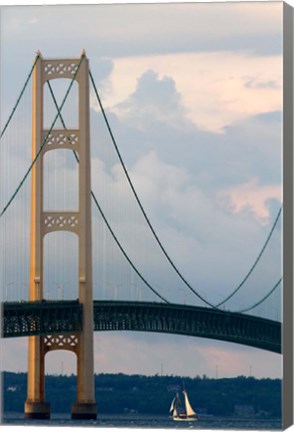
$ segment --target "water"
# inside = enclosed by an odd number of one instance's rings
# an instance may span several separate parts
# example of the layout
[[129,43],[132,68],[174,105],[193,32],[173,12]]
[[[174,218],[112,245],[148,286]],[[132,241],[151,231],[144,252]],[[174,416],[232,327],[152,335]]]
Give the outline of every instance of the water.
[[273,419],[256,419],[234,418],[224,418],[212,416],[203,418],[196,422],[176,422],[167,416],[157,416],[133,414],[109,415],[98,415],[97,420],[71,420],[69,414],[52,414],[50,420],[27,420],[23,418],[23,413],[3,413],[2,425],[41,426],[51,426],[60,427],[65,426],[69,427],[114,428],[131,428],[137,429],[141,428],[164,429],[206,429],[215,430],[219,429],[228,430],[282,430],[281,420]]

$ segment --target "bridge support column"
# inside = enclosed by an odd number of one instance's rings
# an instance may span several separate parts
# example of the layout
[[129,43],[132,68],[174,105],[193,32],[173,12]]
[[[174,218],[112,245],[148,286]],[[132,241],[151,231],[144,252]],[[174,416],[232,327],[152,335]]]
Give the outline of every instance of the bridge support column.
[[90,128],[89,119],[89,79],[88,60],[85,59],[81,65],[79,75],[80,79],[79,84],[79,127],[80,139],[79,186],[79,212],[81,221],[78,232],[79,238],[79,302],[83,304],[83,326],[81,331],[78,336],[77,359],[77,403],[72,405],[72,419],[96,419],[96,407],[94,391],[93,336],[94,327],[93,322],[93,305],[92,282],[92,245],[91,222],[91,186],[90,163],[90,145],[89,132]]
[[50,419],[50,404],[45,402],[45,397],[44,380],[45,376],[44,361],[44,338],[37,336],[29,338],[29,359],[28,382],[28,395],[27,400],[25,403],[25,417],[33,419]]
[[[79,302],[83,307],[83,318],[82,329],[78,336],[76,349],[77,359],[77,403],[72,405],[72,419],[96,419],[96,407],[94,391],[93,320],[92,269],[91,218],[91,173],[90,166],[89,73],[89,64],[84,52],[79,59],[44,59],[40,56],[34,70],[33,103],[32,160],[40,153],[32,169],[31,220],[31,237],[30,288],[29,301],[41,301],[43,297],[43,240],[45,235],[57,230],[64,230],[73,232],[78,236],[79,268]],[[44,210],[43,199],[43,159],[46,152],[59,149],[68,149],[77,153],[79,158],[78,207],[75,211],[58,211]],[[43,108],[43,89],[45,82],[57,78],[63,78],[74,79],[78,82],[79,101],[78,106],[78,129],[44,129]],[[28,397],[25,406],[25,416],[31,418],[50,418],[50,406],[45,402],[44,379],[44,360],[46,348],[44,337],[29,337]]]
[[97,417],[97,412],[96,403],[83,403],[81,402],[76,404],[72,404],[71,411],[71,418],[74,420],[78,420],[83,419],[87,420],[94,419],[94,421]]
[[[41,222],[43,199],[42,187],[43,189],[42,163],[37,162],[32,171],[31,216],[31,235],[30,242],[31,250],[29,298],[32,301],[40,301],[43,297],[43,244]],[[24,409],[26,418],[34,418],[38,419],[50,417],[50,405],[45,402],[45,369],[44,338],[40,336],[29,337],[28,358],[28,383],[27,398]],[[42,72],[42,59],[40,59],[35,66],[34,75],[33,98],[33,126],[32,157],[34,158],[38,151],[41,144],[42,135],[43,111]]]

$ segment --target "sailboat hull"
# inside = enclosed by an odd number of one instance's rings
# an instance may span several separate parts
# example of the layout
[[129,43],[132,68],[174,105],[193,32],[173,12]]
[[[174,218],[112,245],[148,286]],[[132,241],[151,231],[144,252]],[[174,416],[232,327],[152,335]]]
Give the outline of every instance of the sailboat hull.
[[194,417],[190,416],[192,417],[184,416],[180,416],[182,417],[173,417],[173,420],[176,421],[190,421],[188,422],[194,421],[198,421],[198,417]]

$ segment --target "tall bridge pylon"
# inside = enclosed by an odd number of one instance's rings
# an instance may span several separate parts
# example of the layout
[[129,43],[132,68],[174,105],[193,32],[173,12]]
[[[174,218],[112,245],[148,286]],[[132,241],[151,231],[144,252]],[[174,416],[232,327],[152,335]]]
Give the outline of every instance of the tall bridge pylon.
[[[44,289],[44,237],[57,230],[64,230],[74,232],[78,237],[79,268],[78,281],[79,291],[78,296],[83,308],[82,330],[78,334],[37,336],[29,337],[28,364],[28,382],[27,399],[25,403],[25,417],[30,418],[50,418],[50,403],[45,402],[45,356],[50,350],[63,349],[73,351],[77,357],[77,402],[71,406],[71,418],[76,419],[96,419],[96,407],[94,391],[93,328],[92,260],[91,251],[91,211],[89,113],[89,67],[88,60],[84,52],[79,59],[44,59],[41,55],[34,69],[33,82],[33,107],[32,156],[33,160],[37,157],[32,169],[31,210],[30,267],[29,301],[42,301]],[[79,154],[78,181],[78,211],[44,211],[43,192],[44,188],[43,161],[46,152],[58,149],[67,149],[74,150]],[[78,81],[78,129],[44,129],[44,86],[47,81],[59,78],[67,78]]]

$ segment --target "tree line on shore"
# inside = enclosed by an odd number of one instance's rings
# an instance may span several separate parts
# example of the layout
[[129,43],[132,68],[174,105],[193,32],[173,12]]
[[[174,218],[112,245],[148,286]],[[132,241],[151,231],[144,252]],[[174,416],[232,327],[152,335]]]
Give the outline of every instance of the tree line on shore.
[[[188,392],[191,404],[202,415],[231,416],[238,415],[268,418],[281,418],[281,379],[257,379],[253,377],[219,378],[198,377],[162,376],[128,375],[120,373],[118,374],[95,374],[95,394],[98,412],[102,414],[115,414],[132,413],[162,415],[167,415],[172,399],[177,392],[181,393],[184,387]],[[51,412],[69,413],[71,404],[76,402],[76,375],[47,375],[45,381],[46,401],[51,403]],[[27,373],[2,372],[3,407],[4,412],[23,412],[27,389]]]

